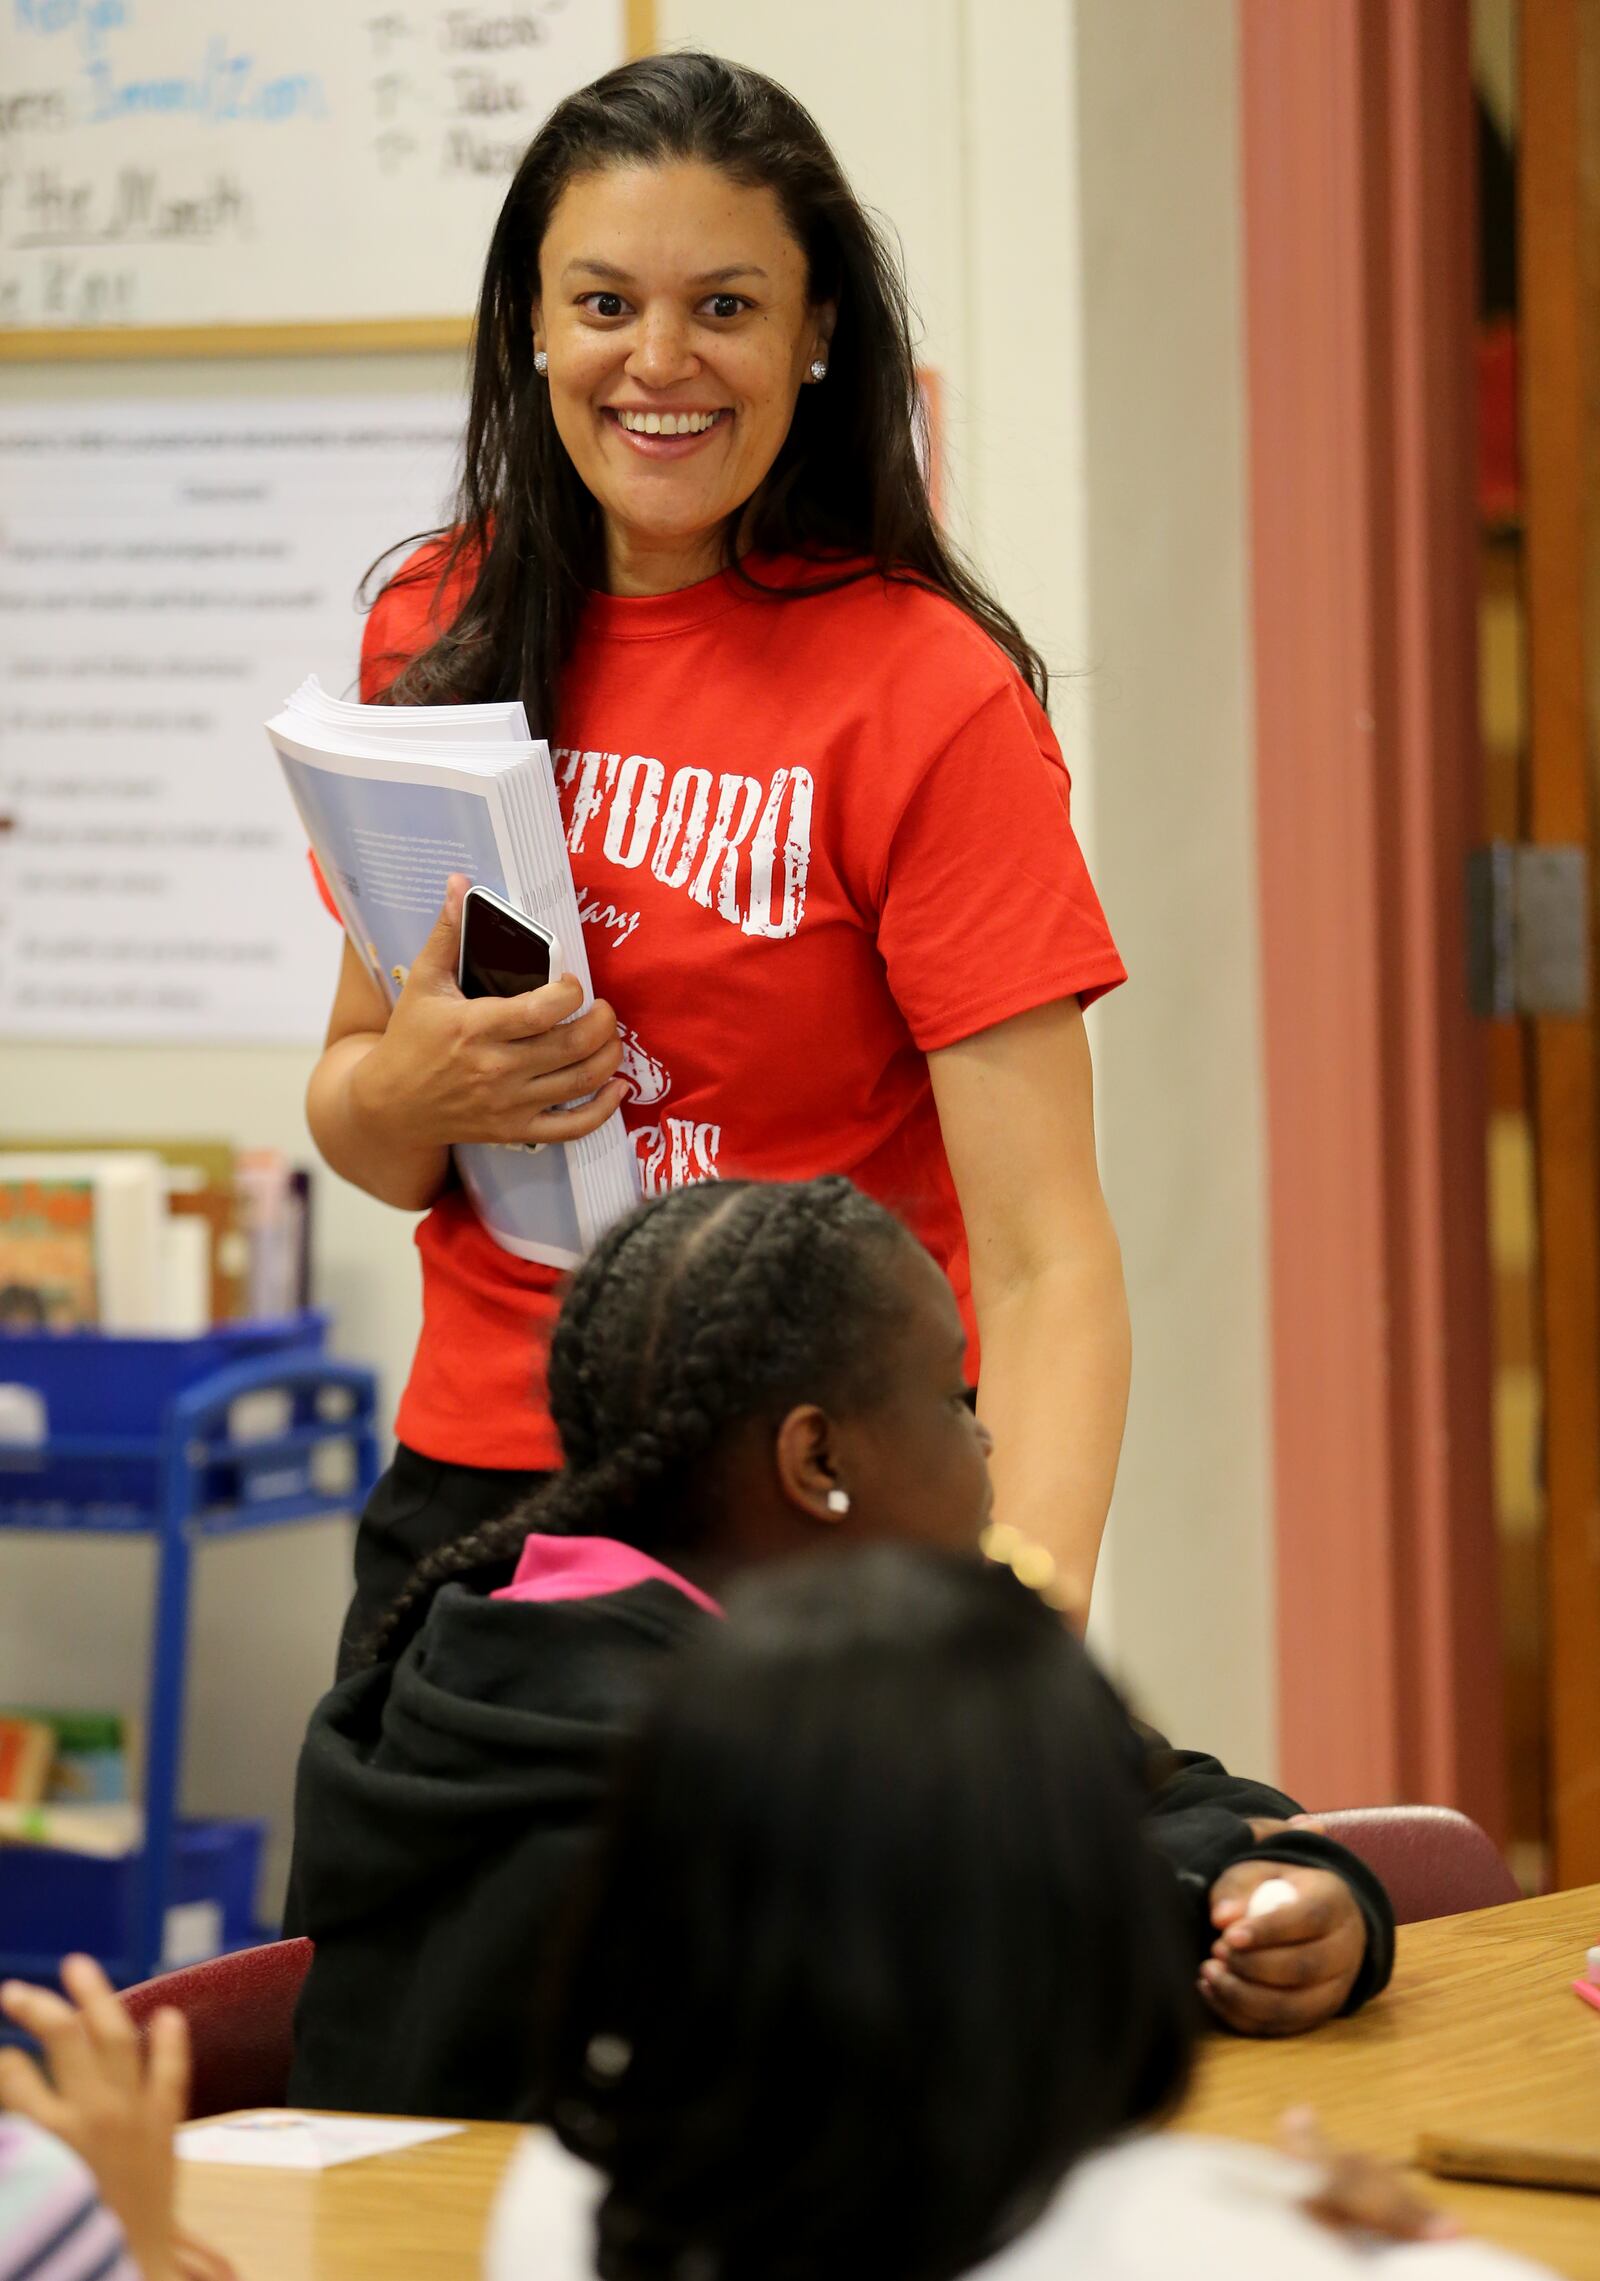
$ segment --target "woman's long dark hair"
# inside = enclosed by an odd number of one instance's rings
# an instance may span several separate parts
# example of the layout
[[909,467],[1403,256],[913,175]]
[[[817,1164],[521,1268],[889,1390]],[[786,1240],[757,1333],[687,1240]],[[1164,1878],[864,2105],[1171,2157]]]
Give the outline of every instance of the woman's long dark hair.
[[713,1494],[712,1461],[728,1427],[754,1418],[778,1420],[797,1403],[816,1400],[842,1415],[873,1400],[904,1302],[890,1268],[913,1239],[893,1216],[838,1175],[800,1183],[719,1182],[685,1187],[642,1205],[607,1231],[576,1272],[562,1307],[550,1350],[547,1392],[565,1463],[534,1498],[424,1558],[364,1651],[368,1663],[396,1656],[422,1623],[436,1591],[452,1580],[484,1587],[504,1578],[530,1532],[612,1535],[652,1552],[685,1551],[701,1533]]
[[943,593],[994,638],[1042,700],[1048,679],[1039,654],[938,532],[919,458],[912,321],[901,269],[807,110],[768,77],[703,53],[675,53],[631,61],[559,103],[539,131],[513,179],[492,238],[479,305],[463,471],[450,536],[401,575],[466,595],[430,647],[403,665],[387,693],[394,702],[425,704],[523,699],[536,735],[558,735],[560,683],[588,592],[604,583],[602,520],[556,432],[546,385],[533,370],[539,252],[560,194],[575,177],[612,165],[698,160],[774,193],[807,260],[810,299],[838,303],[826,382],[802,389],[788,436],[748,515],[735,514],[723,536],[726,562],[733,566],[741,527],[757,551],[802,553],[819,563],[815,582],[773,591],[785,601],[832,588],[861,573],[860,562]]
[[608,2281],[659,2281],[691,2270],[724,2281],[947,2281],[1030,2224],[1073,2161],[1173,2103],[1186,2081],[1199,2009],[1172,1879],[1142,1838],[1140,1754],[1121,1704],[1066,1626],[1008,1573],[959,1556],[882,1545],[759,1571],[729,1596],[728,1620],[682,1652],[624,1768],[608,1832],[547,1972],[534,2108],[607,2177],[596,2269]]

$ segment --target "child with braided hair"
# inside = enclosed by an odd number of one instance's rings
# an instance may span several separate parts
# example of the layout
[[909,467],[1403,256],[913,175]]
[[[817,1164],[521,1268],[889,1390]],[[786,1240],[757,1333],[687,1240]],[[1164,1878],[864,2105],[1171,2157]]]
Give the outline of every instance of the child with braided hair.
[[[634,1516],[630,1539],[644,1548],[669,1547],[689,1573],[723,1575],[766,1546],[737,1547],[711,1528],[711,1509],[726,1497],[717,1445],[725,1428],[791,1409],[808,1394],[840,1421],[875,1411],[900,1321],[924,1299],[949,1325],[945,1349],[929,1362],[943,1431],[914,1436],[924,1463],[873,1484],[877,1533],[928,1535],[971,1547],[974,1505],[988,1506],[987,1433],[970,1412],[954,1315],[926,1274],[927,1256],[892,1217],[840,1177],[792,1185],[728,1182],[675,1192],[612,1227],[573,1282],[552,1343],[547,1388],[567,1463],[531,1500],[424,1559],[367,1647],[368,1658],[393,1658],[442,1584],[519,1556],[531,1529],[573,1538],[615,1530],[621,1514]],[[742,1502],[724,1518],[731,1533],[794,1529],[789,1506],[772,1515]],[[806,1486],[823,1519],[843,1519],[825,1504],[840,1483],[818,1473]],[[822,1459],[859,1477],[861,1456]],[[922,1291],[899,1290],[907,1275]]]
[[[987,1438],[963,1381],[964,1326],[948,1282],[926,1250],[885,1210],[837,1176],[797,1184],[717,1183],[671,1191],[611,1229],[574,1277],[554,1336],[547,1383],[568,1464],[523,1504],[426,1557],[351,1671],[314,1712],[299,1770],[292,1911],[317,1948],[299,2011],[290,2098],[301,2104],[421,2114],[511,2117],[525,2098],[528,1998],[552,1918],[592,1844],[618,1743],[634,1734],[675,1648],[719,1619],[721,1594],[739,1573],[823,1544],[900,1540],[973,1555],[991,1512]],[[1283,1826],[1298,1810],[1281,1794],[1147,1736],[1152,1834],[1186,1896],[1202,1990],[1228,2024],[1253,2032],[1290,2033],[1366,2000],[1389,1976],[1393,1917],[1371,1873],[1320,1834]],[[1249,1893],[1271,1874],[1289,1879],[1297,1900],[1246,1928]]]

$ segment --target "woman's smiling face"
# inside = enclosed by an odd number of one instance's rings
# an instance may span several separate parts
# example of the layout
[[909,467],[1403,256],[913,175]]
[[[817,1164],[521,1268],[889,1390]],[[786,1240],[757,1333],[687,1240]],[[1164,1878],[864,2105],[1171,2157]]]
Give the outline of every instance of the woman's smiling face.
[[743,185],[703,161],[616,165],[572,179],[554,208],[540,251],[535,345],[546,353],[552,412],[560,439],[605,518],[609,583],[613,592],[666,592],[711,573],[719,564],[722,526],[757,491],[783,445],[810,362],[825,353],[834,310],[809,300],[806,260],[771,189]]

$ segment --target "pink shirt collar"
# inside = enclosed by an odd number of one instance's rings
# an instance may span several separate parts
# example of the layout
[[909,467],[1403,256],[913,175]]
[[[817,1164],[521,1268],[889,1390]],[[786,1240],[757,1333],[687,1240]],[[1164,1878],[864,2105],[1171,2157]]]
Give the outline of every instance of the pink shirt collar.
[[652,1580],[666,1583],[712,1615],[722,1615],[719,1603],[678,1573],[630,1545],[600,1537],[567,1537],[533,1532],[527,1537],[512,1583],[491,1596],[498,1600],[546,1602],[602,1597]]

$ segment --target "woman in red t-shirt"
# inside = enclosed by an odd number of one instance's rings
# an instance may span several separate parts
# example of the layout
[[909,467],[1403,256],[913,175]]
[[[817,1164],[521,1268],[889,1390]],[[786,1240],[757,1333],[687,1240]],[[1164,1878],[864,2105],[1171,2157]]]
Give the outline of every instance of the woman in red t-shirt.
[[348,1643],[381,1612],[415,1558],[502,1508],[560,1456],[542,1394],[555,1276],[497,1248],[450,1177],[451,1143],[574,1139],[623,1107],[645,1192],[716,1176],[794,1179],[841,1171],[903,1215],[946,1269],[964,1313],[1003,1519],[1054,1555],[1063,1588],[1086,1607],[1124,1424],[1130,1346],[1119,1253],[1098,1182],[1083,1005],[1124,977],[1069,822],[1067,774],[1048,720],[1041,660],[938,533],[920,465],[910,322],[900,275],[808,114],[772,81],[706,56],[679,53],[631,63],[561,103],[528,149],[497,223],[483,288],[462,487],[454,529],[414,556],[378,598],[363,646],[362,696],[418,703],[520,698],[552,749],[598,1003],[577,1021],[570,978],[519,999],[466,1001],[454,987],[460,880],[391,1013],[350,945],[308,1102],[312,1132],[333,1169],[421,1221],[425,1326],[397,1422],[400,1450],[364,1517]]

